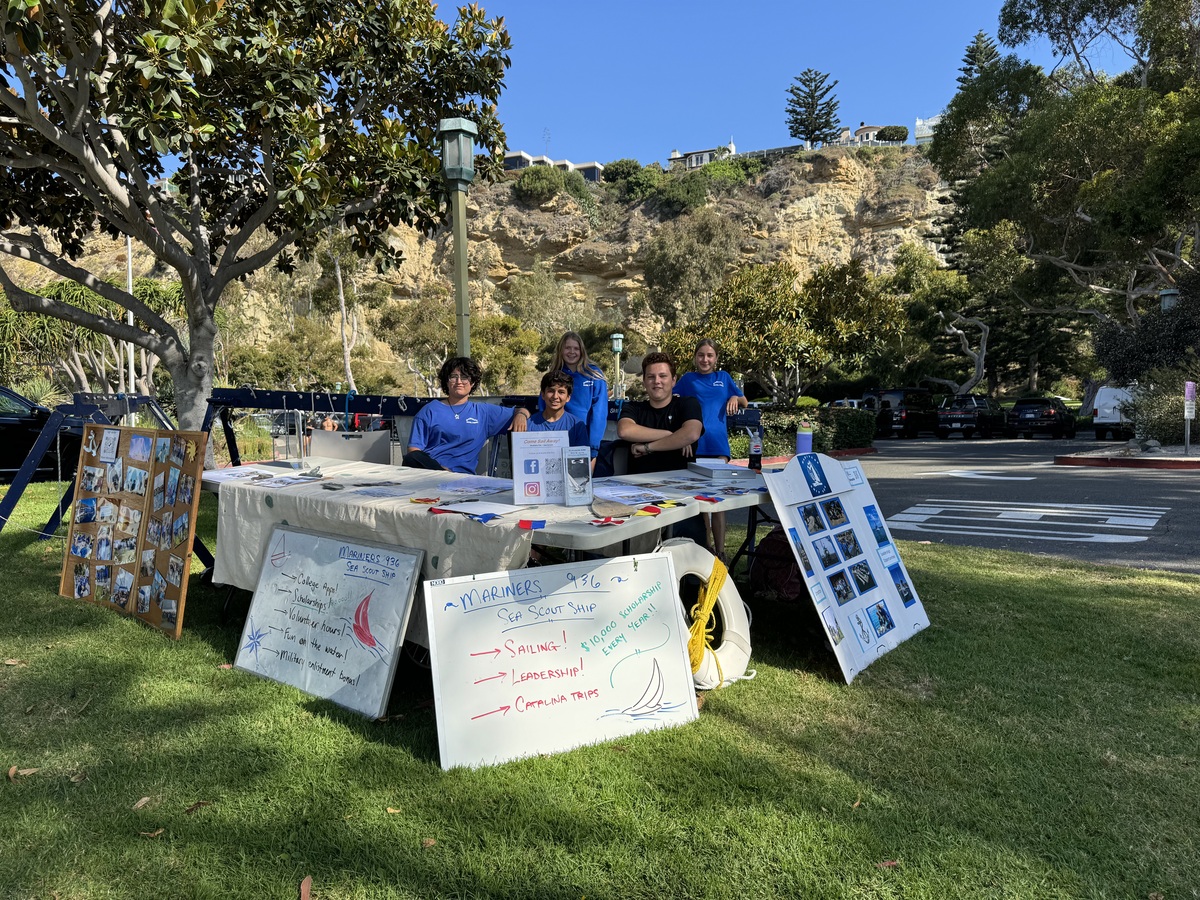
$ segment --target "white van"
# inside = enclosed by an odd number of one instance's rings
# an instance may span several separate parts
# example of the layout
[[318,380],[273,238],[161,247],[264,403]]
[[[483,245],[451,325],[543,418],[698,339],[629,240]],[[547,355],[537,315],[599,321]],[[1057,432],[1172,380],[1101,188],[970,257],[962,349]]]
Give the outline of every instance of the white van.
[[1115,440],[1129,439],[1134,436],[1133,424],[1124,411],[1124,405],[1132,401],[1131,387],[1124,388],[1109,386],[1099,388],[1094,402],[1093,417],[1096,440],[1104,440],[1109,434]]

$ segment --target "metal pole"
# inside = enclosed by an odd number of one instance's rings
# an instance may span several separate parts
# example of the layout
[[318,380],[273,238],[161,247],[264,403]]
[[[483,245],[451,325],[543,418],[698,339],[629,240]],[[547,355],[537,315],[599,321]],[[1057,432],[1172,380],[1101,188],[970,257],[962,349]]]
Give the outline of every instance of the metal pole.
[[[126,344],[127,372],[127,394],[132,398],[136,393],[135,377],[134,373],[135,351],[133,342],[129,340]],[[127,290],[130,296],[133,296],[132,238],[127,234]],[[135,325],[133,310],[127,310],[126,322],[131,328]],[[134,417],[131,412],[127,418],[127,424],[132,427],[135,423]]]
[[470,310],[467,286],[468,274],[466,214],[466,190],[451,189],[451,193],[454,246],[454,274],[458,356],[470,357]]

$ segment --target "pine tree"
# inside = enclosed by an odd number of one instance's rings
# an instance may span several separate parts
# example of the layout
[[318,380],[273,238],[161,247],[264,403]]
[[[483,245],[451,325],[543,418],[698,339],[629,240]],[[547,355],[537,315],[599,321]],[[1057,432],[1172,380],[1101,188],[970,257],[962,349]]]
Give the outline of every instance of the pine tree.
[[840,125],[838,121],[838,101],[830,94],[839,81],[828,82],[829,76],[809,67],[794,79],[796,83],[787,89],[789,97],[786,108],[789,134],[797,140],[825,144],[837,139],[840,133]]
[[959,70],[962,74],[956,79],[960,89],[972,81],[987,67],[999,61],[1000,55],[996,44],[984,31],[980,30],[966,49],[963,59],[963,65]]

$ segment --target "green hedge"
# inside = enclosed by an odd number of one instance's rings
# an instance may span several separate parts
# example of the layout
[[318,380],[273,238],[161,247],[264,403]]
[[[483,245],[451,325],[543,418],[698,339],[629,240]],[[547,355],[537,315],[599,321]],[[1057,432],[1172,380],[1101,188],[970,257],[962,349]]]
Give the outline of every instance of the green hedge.
[[[815,452],[827,453],[833,450],[868,448],[872,446],[875,430],[875,412],[839,407],[819,407],[800,410],[787,407],[762,408],[762,418],[764,430],[764,457],[790,456],[794,454],[796,431],[801,421],[808,421],[813,427],[813,448]],[[746,434],[736,435],[731,433],[730,441],[733,458],[748,457],[749,439]]]

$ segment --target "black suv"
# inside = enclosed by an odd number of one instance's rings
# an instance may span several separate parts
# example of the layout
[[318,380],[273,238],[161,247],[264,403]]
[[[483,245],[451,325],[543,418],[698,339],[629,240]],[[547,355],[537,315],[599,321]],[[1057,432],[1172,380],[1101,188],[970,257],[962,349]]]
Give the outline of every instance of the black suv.
[[1009,412],[1007,428],[1009,434],[1020,434],[1027,438],[1032,438],[1035,433],[1046,433],[1055,438],[1074,438],[1076,433],[1076,420],[1074,415],[1059,398],[1028,398],[1018,400]]
[[997,401],[989,397],[977,395],[960,395],[943,399],[938,411],[937,437],[945,440],[951,433],[961,433],[965,439],[976,433],[985,438],[1004,434],[1006,423],[1006,413]]
[[[0,387],[0,483],[9,484],[26,460],[51,413],[49,409],[34,403],[8,388]],[[34,476],[35,480],[58,478],[60,474],[64,480],[73,479],[78,460],[82,432],[77,419],[63,424],[58,436],[51,443]]]
[[903,388],[869,391],[864,396],[863,408],[877,410],[876,437],[887,437],[898,435],[908,438],[916,437],[920,432],[937,433],[938,417],[930,391],[924,388]]

